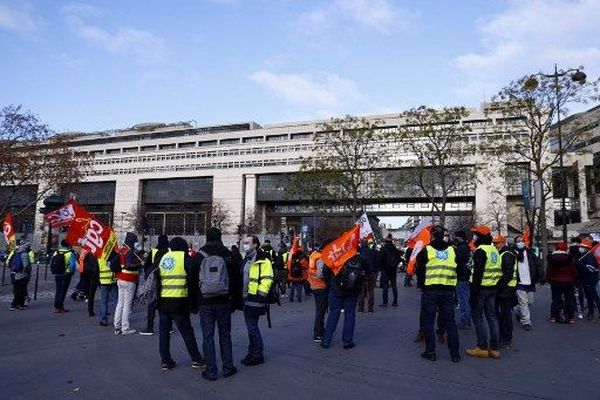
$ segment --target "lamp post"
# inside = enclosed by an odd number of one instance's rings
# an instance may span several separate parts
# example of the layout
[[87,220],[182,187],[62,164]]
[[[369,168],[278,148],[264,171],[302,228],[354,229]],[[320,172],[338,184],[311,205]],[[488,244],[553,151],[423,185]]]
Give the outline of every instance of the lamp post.
[[566,185],[566,190],[561,190],[561,204],[562,230],[563,242],[568,243],[567,215],[566,204],[566,196],[568,192],[567,175],[564,167],[563,152],[563,146],[561,125],[560,104],[560,91],[559,78],[570,75],[572,80],[581,84],[584,84],[586,80],[586,74],[579,69],[570,69],[563,71],[558,70],[557,64],[554,65],[554,74],[545,74],[541,73],[531,76],[524,84],[525,88],[531,90],[536,89],[539,83],[535,76],[548,79],[553,79],[555,92],[557,120],[559,157],[559,166],[563,185]]

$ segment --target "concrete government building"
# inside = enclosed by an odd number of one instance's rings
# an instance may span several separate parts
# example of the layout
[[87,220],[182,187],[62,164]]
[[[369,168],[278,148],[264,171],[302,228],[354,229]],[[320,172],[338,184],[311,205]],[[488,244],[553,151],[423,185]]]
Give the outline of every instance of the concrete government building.
[[[286,193],[291,175],[299,170],[301,157],[310,155],[314,136],[323,120],[261,126],[253,122],[197,127],[187,123],[173,124],[139,124],[130,129],[88,134],[74,133],[70,144],[76,153],[88,155],[86,175],[83,182],[62,188],[62,194],[73,193],[81,204],[114,226],[116,231],[131,229],[130,214],[141,213],[146,217],[148,230],[155,234],[202,235],[208,223],[213,199],[229,210],[234,229],[251,211],[260,217],[264,230],[277,230],[284,226],[315,225],[315,212],[308,203],[291,198]],[[497,161],[478,156],[464,163],[481,167],[471,179],[466,175],[463,185],[453,193],[448,206],[449,214],[471,216],[484,222],[492,202],[506,209],[508,227],[517,230],[523,225],[518,211],[522,206],[522,183],[529,175],[522,162],[506,166],[510,172],[505,176],[497,172]],[[594,152],[577,152],[564,158],[571,174],[567,200],[570,223],[585,223],[597,209],[598,179],[600,152],[596,147]],[[417,216],[430,214],[431,205],[426,199],[408,195],[401,190],[392,190],[381,199],[375,199],[366,209],[375,216],[393,215]],[[518,119],[504,117],[493,112],[493,104],[485,103],[478,109],[470,109],[470,116],[459,122],[472,127],[468,140],[475,143],[503,133],[506,125],[519,125]],[[393,132],[402,122],[398,113],[366,117],[385,122],[381,128]],[[600,111],[598,107],[583,114],[598,140],[598,122]],[[550,227],[559,216],[560,200],[556,195],[549,203]],[[36,237],[41,237],[42,216],[33,210],[24,214],[23,219],[35,219]],[[398,158],[398,168],[402,167],[404,149],[400,148],[389,156]],[[579,150],[600,145],[596,142],[582,143]],[[564,129],[581,115],[575,115],[565,122]],[[30,196],[34,196],[38,187],[31,187]],[[334,206],[328,213],[340,212]],[[28,201],[24,193],[22,202]]]

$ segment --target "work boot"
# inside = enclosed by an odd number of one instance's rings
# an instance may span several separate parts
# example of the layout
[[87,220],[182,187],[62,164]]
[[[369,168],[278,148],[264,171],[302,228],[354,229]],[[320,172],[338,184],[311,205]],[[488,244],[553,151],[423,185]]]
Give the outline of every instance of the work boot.
[[499,350],[491,350],[490,348],[489,353],[489,358],[495,359],[499,359],[501,358],[501,354]]
[[417,335],[414,340],[414,343],[418,343],[426,341],[425,340],[425,335],[423,331],[419,330]]
[[478,358],[489,358],[490,355],[488,350],[487,349],[483,349],[479,347],[475,347],[475,348],[465,350],[465,354],[468,356]]
[[432,361],[436,361],[437,359],[436,353],[434,352],[423,352],[422,354],[421,352],[421,357],[427,360]]

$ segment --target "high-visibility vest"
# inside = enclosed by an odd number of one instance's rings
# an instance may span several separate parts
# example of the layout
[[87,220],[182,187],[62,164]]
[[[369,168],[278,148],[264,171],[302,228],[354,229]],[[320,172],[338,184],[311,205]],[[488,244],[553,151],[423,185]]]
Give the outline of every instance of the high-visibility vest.
[[65,271],[66,275],[70,273],[70,264],[71,256],[73,255],[73,251],[72,250],[64,249],[58,249],[54,254],[54,256],[61,255],[64,257]]
[[440,250],[436,249],[432,246],[428,245],[426,248],[428,260],[426,266],[424,286],[438,285],[451,286],[456,286],[457,282],[457,275],[456,270],[457,266],[456,259],[456,254],[454,248],[451,246],[444,250]]
[[162,258],[159,265],[159,269],[161,286],[160,298],[185,298],[188,296],[188,292],[185,267],[185,252],[181,251],[168,251]]
[[35,254],[33,250],[30,250],[28,253],[29,259],[31,264],[34,264],[35,262]]
[[[483,250],[486,254],[486,263],[484,269],[481,285],[483,287],[495,287],[502,276],[501,259],[498,250],[492,245],[481,245],[477,248]],[[473,279],[473,275],[472,274],[470,279],[471,283]]]
[[310,285],[311,289],[326,289],[326,284],[323,280],[319,279],[317,275],[319,263],[322,263],[322,257],[320,252],[315,251],[311,254],[309,258],[308,281]]
[[273,267],[269,259],[255,261],[249,268],[249,279],[247,295],[245,303],[247,306],[256,307],[266,307],[264,300],[268,294],[272,284],[273,284]]
[[[517,267],[517,261],[515,256],[515,260],[512,271],[511,278],[507,285],[509,287],[516,287],[517,283],[517,273],[516,275]],[[510,251],[506,251],[501,254],[501,258],[504,258],[504,256],[510,253],[514,256],[514,254],[509,252]]]
[[99,273],[99,280],[101,285],[110,285],[116,283],[116,278],[115,280],[114,274],[111,270],[106,260],[98,259]]

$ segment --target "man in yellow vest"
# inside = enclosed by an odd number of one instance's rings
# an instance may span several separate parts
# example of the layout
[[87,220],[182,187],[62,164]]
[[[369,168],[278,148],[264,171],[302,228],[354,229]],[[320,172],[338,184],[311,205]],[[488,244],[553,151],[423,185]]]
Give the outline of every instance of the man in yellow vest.
[[[169,250],[169,241],[167,235],[161,234],[158,237],[157,245],[148,255],[143,266],[145,279],[148,279],[150,273],[159,267],[160,262],[162,258]],[[147,307],[146,328],[138,332],[143,336],[152,336],[154,333],[154,323],[156,312],[156,301],[148,303]]]
[[268,304],[267,299],[270,290],[274,280],[272,264],[260,248],[260,240],[255,236],[246,236],[243,240],[243,250],[246,254],[241,266],[243,281],[244,315],[248,333],[249,340],[248,353],[241,361],[242,365],[253,366],[264,363],[264,346],[260,330],[258,326],[260,316],[266,313]]
[[[470,301],[471,305],[473,322],[475,326],[477,339],[477,347],[465,350],[468,356],[480,358],[500,358],[499,341],[499,326],[497,317],[495,300],[497,292],[497,284],[502,276],[501,259],[498,251],[492,244],[491,229],[485,225],[480,225],[473,228],[473,239],[476,249],[473,254],[473,271],[470,278],[471,286]],[[489,343],[486,327],[484,323],[484,313],[489,329]]]
[[512,319],[512,309],[517,304],[516,291],[517,280],[516,275],[516,270],[517,264],[516,255],[507,245],[507,241],[506,237],[500,235],[493,238],[493,243],[499,252],[501,260],[502,276],[499,280],[497,285],[496,306],[496,311],[499,324],[500,342],[500,346],[505,349],[509,349],[512,343],[513,324]]
[[454,314],[454,294],[457,282],[457,271],[456,254],[453,247],[446,241],[444,229],[440,227],[435,227],[432,232],[433,241],[417,254],[416,266],[417,286],[422,289],[420,318],[423,331],[425,335],[426,349],[421,355],[422,358],[432,361],[436,361],[437,357],[435,349],[436,343],[436,336],[434,328],[437,313],[439,314],[438,324],[446,328],[448,348],[452,362],[457,363],[461,360],[459,352],[459,340],[457,327]]
[[[100,303],[99,307],[100,313],[100,320],[99,325],[105,327],[109,325],[108,320],[109,302],[111,306],[111,310],[113,315],[118,301],[118,291],[115,274],[114,274],[112,269],[117,269],[116,266],[120,265],[119,254],[113,251],[113,252],[108,258],[108,260],[97,259],[98,267],[98,272],[100,288]],[[111,264],[115,265],[111,270]]]
[[198,267],[192,260],[188,253],[188,244],[182,237],[174,237],[169,244],[170,250],[161,258],[157,272],[157,285],[158,294],[157,307],[159,311],[159,349],[162,362],[161,368],[165,371],[175,368],[176,362],[172,359],[170,351],[170,333],[174,321],[180,333],[192,360],[192,368],[197,369],[205,368],[205,363],[199,350],[190,318],[190,313],[198,314],[199,280]]
[[73,275],[76,268],[76,263],[77,257],[69,245],[66,240],[62,240],[60,246],[50,260],[51,270],[54,259],[62,259],[60,263],[56,262],[56,265],[61,265],[61,270],[53,271],[54,277],[55,275],[56,288],[54,304],[54,313],[66,313],[70,311],[64,308],[64,301]]

